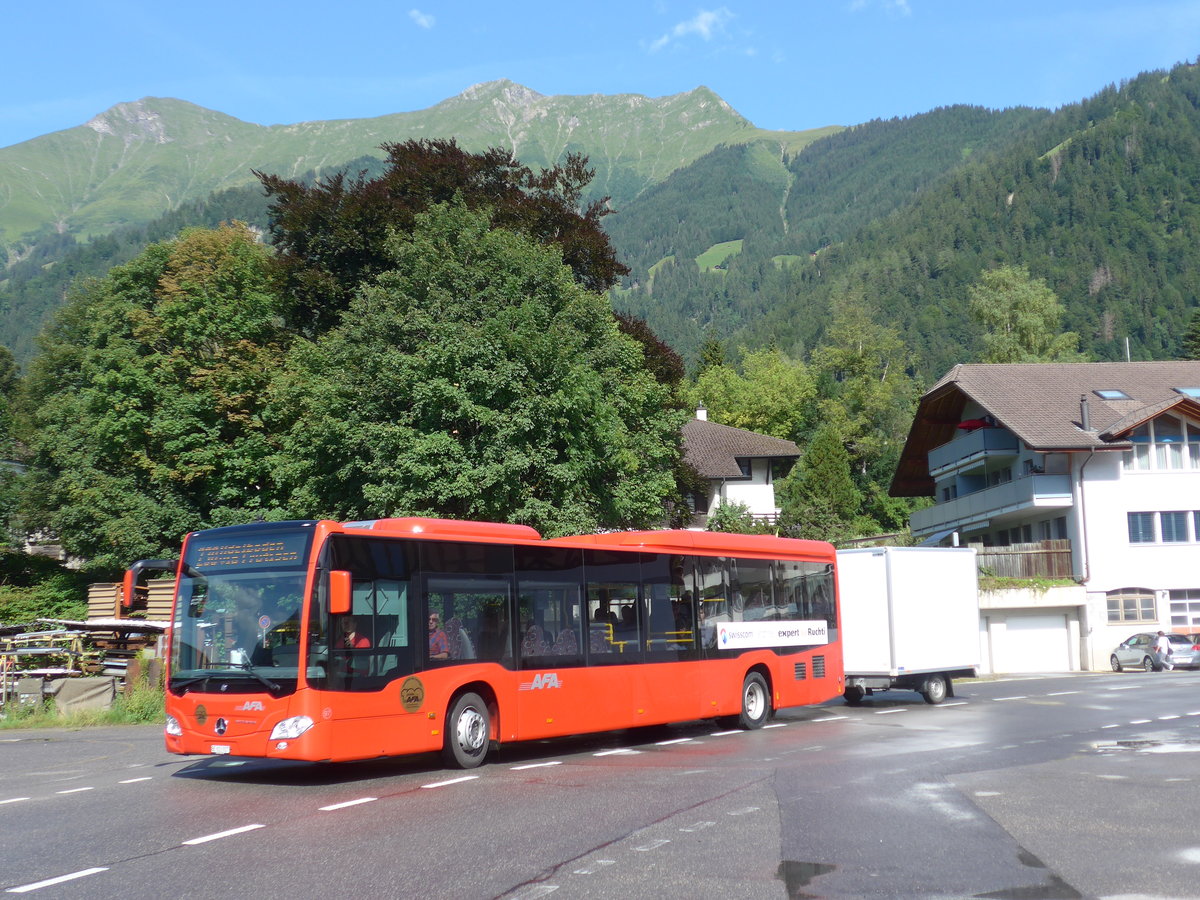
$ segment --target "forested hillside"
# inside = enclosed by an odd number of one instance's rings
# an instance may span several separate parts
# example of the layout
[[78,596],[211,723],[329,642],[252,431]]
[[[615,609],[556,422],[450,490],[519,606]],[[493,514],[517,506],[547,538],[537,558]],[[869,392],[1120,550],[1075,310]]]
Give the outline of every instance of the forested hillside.
[[[1127,337],[1133,359],[1172,358],[1197,302],[1200,261],[1200,72],[1184,64],[1167,73],[1149,73],[1057,112],[944,110],[910,120],[870,123],[818,142],[791,161],[792,182],[787,201],[787,235],[774,225],[762,239],[747,232],[742,250],[723,271],[704,273],[690,259],[696,245],[718,234],[679,224],[680,211],[637,209],[671,188],[669,182],[625,210],[629,218],[656,217],[694,243],[654,248],[675,251],[673,263],[658,266],[652,283],[636,268],[619,304],[645,319],[680,350],[691,356],[709,332],[724,336],[732,346],[775,346],[801,357],[820,341],[836,299],[856,295],[900,328],[926,381],[978,355],[978,334],[967,315],[967,289],[984,271],[1005,263],[1022,265],[1049,283],[1067,307],[1063,328],[1080,333],[1084,350],[1099,359],[1123,358]],[[719,240],[736,237],[721,230]]]

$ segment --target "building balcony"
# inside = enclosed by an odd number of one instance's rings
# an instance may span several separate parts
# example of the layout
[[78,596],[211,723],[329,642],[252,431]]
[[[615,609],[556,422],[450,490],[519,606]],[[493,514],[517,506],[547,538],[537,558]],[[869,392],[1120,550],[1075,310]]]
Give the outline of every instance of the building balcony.
[[1048,475],[1041,474],[1021,477],[1009,482],[989,487],[913,513],[910,519],[910,527],[914,536],[925,536],[939,530],[969,530],[984,529],[1003,517],[1010,518],[1015,514],[1034,509],[1070,508],[1073,502],[1071,480],[1068,475]]
[[1015,459],[1021,447],[1015,435],[1005,429],[984,427],[958,437],[953,440],[930,451],[928,458],[931,477],[936,478],[953,471],[980,465],[986,459],[996,460]]

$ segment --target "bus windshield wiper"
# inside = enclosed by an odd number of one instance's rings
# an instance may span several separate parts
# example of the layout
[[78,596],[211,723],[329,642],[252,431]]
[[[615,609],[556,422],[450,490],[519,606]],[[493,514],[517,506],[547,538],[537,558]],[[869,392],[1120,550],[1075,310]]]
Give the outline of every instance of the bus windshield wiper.
[[266,678],[256,671],[249,662],[235,664],[237,668],[247,673],[252,677],[267,687],[268,691],[273,694],[281,691],[280,685]]

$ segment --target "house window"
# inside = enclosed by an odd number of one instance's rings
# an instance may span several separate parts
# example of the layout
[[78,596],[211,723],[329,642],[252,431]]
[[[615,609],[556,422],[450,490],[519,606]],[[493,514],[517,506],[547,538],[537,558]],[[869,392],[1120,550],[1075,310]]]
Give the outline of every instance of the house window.
[[1128,437],[1134,446],[1124,454],[1124,467],[1126,471],[1164,470],[1169,471],[1200,468],[1200,427],[1170,415],[1163,415],[1134,429]]
[[1133,622],[1152,621],[1156,618],[1154,593],[1146,589],[1138,588],[1124,588],[1106,593],[1108,622]]
[[1160,522],[1162,539],[1163,543],[1179,543],[1188,541],[1188,517],[1186,512],[1180,511],[1160,512]]
[[1169,600],[1172,631],[1191,634],[1200,632],[1200,588],[1173,590],[1169,591]]
[[1012,471],[1011,467],[1006,467],[995,471],[989,472],[987,476],[988,485],[993,486],[1012,481]]
[[1128,523],[1129,539],[1131,543],[1154,543],[1156,539],[1154,513],[1144,512],[1130,512],[1128,516]]
[[750,478],[752,474],[752,461],[748,458],[736,458],[736,461],[741,471],[742,477]]
[[956,499],[958,495],[957,484],[952,484],[942,488],[942,498],[943,502],[947,502]]

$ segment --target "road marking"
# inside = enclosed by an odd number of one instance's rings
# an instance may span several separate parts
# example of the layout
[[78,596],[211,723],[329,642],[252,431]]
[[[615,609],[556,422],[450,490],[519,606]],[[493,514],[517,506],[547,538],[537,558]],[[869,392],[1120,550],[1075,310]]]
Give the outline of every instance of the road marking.
[[824,722],[842,720],[849,718],[848,716],[840,715],[836,715],[810,720],[815,723],[820,722]]
[[741,729],[734,729],[730,730],[722,731],[711,733],[711,737],[725,736],[743,733]]
[[319,811],[333,811],[354,806],[376,801],[376,797],[365,797],[357,799],[343,802],[319,808]]
[[517,771],[542,767],[547,767],[560,765],[562,761],[549,761],[539,763],[527,764],[511,767],[511,770]]
[[89,791],[95,788],[88,786],[90,787],[81,787],[77,788],[58,791],[56,793],[61,795]]
[[967,701],[963,700],[958,701],[954,701],[946,703],[945,702],[934,707],[935,708],[946,708],[961,705],[967,705]]
[[1108,729],[1120,727],[1120,725],[1118,724],[1109,724],[1107,725],[1101,726],[1101,729]]
[[632,755],[640,753],[640,751],[628,748],[621,748],[599,752],[592,754],[596,757],[603,757],[613,755]]
[[975,791],[973,796],[983,797],[1000,796],[1002,792],[996,791]]
[[645,852],[653,850],[670,843],[670,839],[656,839],[647,844],[646,845],[634,848],[637,852]]
[[680,738],[662,741],[656,743],[656,746],[665,746],[689,742],[693,739],[689,737],[683,737],[685,738]]
[[715,825],[717,823],[713,821],[702,821],[680,828],[679,831],[687,833],[694,833]]
[[1138,720],[1132,720],[1128,723],[1133,725],[1148,724],[1153,720],[1147,719],[1140,719]]
[[15,797],[0,801],[0,805],[19,802],[26,801],[30,799],[29,797]]
[[196,845],[251,831],[257,829],[265,827],[263,824],[253,824],[226,831],[184,841],[182,845]]
[[594,861],[587,866],[581,869],[575,870],[573,874],[588,875],[593,874],[602,868],[615,864],[616,860],[600,859]]
[[759,810],[761,808],[754,806],[750,806],[727,812],[727,815],[732,816],[739,816],[748,814]]
[[1006,697],[992,698],[994,702],[1000,702],[1017,700],[1028,699],[1028,697],[1024,695],[1019,695],[1015,696],[1010,696]]
[[7,893],[24,893],[99,873],[108,870],[107,867],[94,867],[42,881],[8,889]]
[[[765,729],[774,728],[778,728],[787,727],[788,723],[773,723],[762,726]],[[845,718],[843,717],[834,717],[837,718]]]
[[1054,692],[1046,694],[1046,696],[1061,696],[1077,694],[1082,693],[1079,691],[1062,691],[1058,692]]
[[438,782],[422,785],[421,786],[422,789],[429,789],[442,787],[478,779],[481,776],[475,775],[469,775]]
[[880,715],[906,712],[909,711],[905,708],[894,708],[890,709],[874,711],[876,712],[873,714]]
[[1115,686],[1107,689],[1112,691],[1125,690],[1129,690],[1140,689],[1140,685],[1123,685],[1119,686]]
[[1200,716],[1200,711],[1196,711],[1194,712],[1190,712],[1185,715],[1189,716]]
[[143,777],[133,778],[120,781],[119,784],[129,784],[146,781],[153,780],[151,776],[145,776]]
[[1177,719],[1181,716],[1172,714],[1173,715],[1166,715],[1157,717],[1160,721]]

